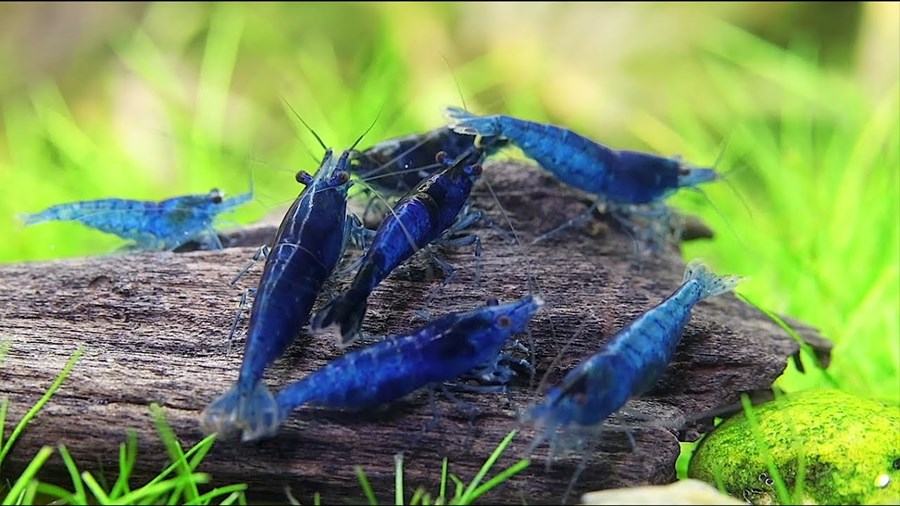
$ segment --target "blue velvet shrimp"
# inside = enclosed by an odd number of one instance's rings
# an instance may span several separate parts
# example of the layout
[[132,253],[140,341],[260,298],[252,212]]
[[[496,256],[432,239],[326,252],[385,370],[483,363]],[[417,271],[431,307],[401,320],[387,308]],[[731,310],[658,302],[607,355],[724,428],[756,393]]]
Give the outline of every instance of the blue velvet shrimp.
[[237,382],[230,390],[209,405],[204,411],[201,424],[205,431],[228,433],[237,430],[253,433],[271,430],[278,422],[278,409],[274,397],[262,381],[264,369],[281,355],[302,329],[323,285],[339,261],[355,220],[347,219],[347,193],[351,183],[348,171],[349,149],[337,159],[329,149],[314,177],[300,171],[296,177],[305,187],[285,215],[268,254],[252,308],[243,361]]
[[[422,181],[445,169],[444,165],[435,162],[438,152],[445,152],[452,161],[474,147],[475,139],[472,135],[459,134],[447,127],[441,127],[421,134],[415,134],[383,141],[365,150],[352,152],[350,171],[362,178],[371,186],[382,194],[399,196],[405,194],[414,188]],[[479,142],[488,157],[508,143],[506,139],[485,137]]]
[[[556,445],[558,429],[571,429],[570,436],[577,442],[582,442],[581,438],[599,430],[605,420],[624,406],[629,399],[639,396],[651,388],[672,360],[694,306],[701,300],[731,291],[742,279],[736,276],[719,276],[712,272],[700,261],[694,260],[686,266],[683,284],[667,298],[614,335],[598,352],[583,361],[566,375],[560,385],[551,389],[542,403],[530,409],[524,417],[524,422],[535,425],[538,435],[530,447],[530,452],[548,438],[551,443],[551,455],[547,460],[548,468]],[[571,479],[561,503],[566,502],[587,462],[589,450]]]
[[157,202],[120,199],[115,198],[59,204],[40,212],[23,216],[24,225],[30,225],[50,221],[77,221],[87,226],[134,241],[132,248],[152,251],[172,250],[189,241],[196,240],[205,249],[221,249],[222,245],[212,225],[216,217],[252,200],[252,191],[225,200],[223,191],[213,189],[207,194],[196,194],[176,197]]
[[620,409],[630,398],[638,396],[650,389],[671,361],[694,306],[701,300],[731,291],[742,279],[737,276],[718,276],[712,272],[699,260],[693,260],[686,266],[683,284],[670,296],[614,335],[597,353],[589,357],[566,375],[560,386],[551,389],[543,402],[530,410],[526,418],[543,431],[532,446],[536,448],[545,438],[555,439],[556,430],[573,424],[581,428],[597,426],[609,416]]
[[[348,291],[331,301],[311,319],[311,331],[319,332],[333,325],[339,326],[343,345],[348,345],[358,336],[367,307],[367,299],[371,292],[399,265],[428,244],[452,232],[462,229],[481,215],[474,213],[460,216],[476,179],[481,173],[481,163],[484,153],[479,149],[471,149],[468,153],[459,157],[443,171],[422,182],[398,202],[377,230],[370,246],[361,260],[359,269]],[[467,236],[454,244],[476,243],[476,257],[481,253],[477,236]],[[441,265],[446,270],[453,271],[449,265]],[[445,161],[450,157],[442,156]]]
[[[446,112],[451,121],[450,128],[459,133],[505,139],[518,147],[528,156],[565,183],[597,196],[597,201],[586,212],[546,234],[542,238],[586,220],[595,207],[628,213],[634,211],[635,206],[658,203],[681,188],[695,188],[701,184],[719,179],[720,175],[714,169],[694,166],[677,157],[670,158],[642,152],[612,149],[567,129],[553,125],[527,121],[504,115],[478,116],[456,107],[447,107]],[[656,207],[651,213],[665,212]]]
[[[513,302],[498,305],[496,301],[475,310],[447,314],[408,334],[389,337],[376,343],[346,354],[279,392],[275,398],[278,408],[278,423],[287,419],[292,411],[306,404],[335,409],[362,410],[391,402],[426,386],[452,380],[477,367],[493,361],[512,335],[525,331],[532,316],[544,305],[540,297],[529,295]],[[268,424],[244,429],[242,440],[249,441],[274,435],[278,424]]]

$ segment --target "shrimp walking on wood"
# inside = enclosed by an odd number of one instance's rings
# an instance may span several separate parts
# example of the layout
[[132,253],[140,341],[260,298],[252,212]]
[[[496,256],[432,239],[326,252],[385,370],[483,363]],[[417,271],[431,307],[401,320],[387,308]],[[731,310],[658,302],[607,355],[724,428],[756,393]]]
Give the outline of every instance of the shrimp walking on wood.
[[226,200],[220,189],[213,189],[207,194],[196,194],[176,197],[157,202],[120,199],[115,198],[59,204],[37,213],[23,215],[24,225],[30,225],[48,221],[77,221],[87,226],[134,241],[133,248],[153,251],[172,250],[189,241],[196,240],[205,249],[221,249],[222,245],[212,225],[216,217],[252,200],[252,191]]
[[531,448],[533,449],[549,437],[553,446],[557,429],[573,425],[582,428],[597,426],[609,416],[620,409],[630,398],[638,396],[650,389],[671,361],[694,306],[701,300],[730,291],[742,280],[737,276],[718,276],[712,272],[699,260],[693,260],[686,266],[683,283],[673,294],[613,336],[598,352],[585,360],[565,376],[560,386],[551,389],[543,402],[530,410],[525,418],[541,431]]
[[266,433],[278,424],[278,409],[272,394],[262,382],[262,375],[266,367],[282,354],[300,332],[323,285],[340,260],[348,236],[355,221],[347,218],[347,193],[351,183],[348,171],[349,149],[336,159],[329,149],[314,177],[300,171],[296,177],[305,187],[285,215],[268,254],[252,308],[244,356],[238,379],[234,387],[209,405],[203,413],[201,425],[205,431],[226,433],[241,430],[246,434]]
[[[444,152],[453,161],[474,147],[475,140],[474,136],[457,133],[448,127],[441,127],[421,134],[415,134],[383,141],[365,150],[352,152],[350,172],[366,180],[368,184],[384,195],[403,195],[413,189],[422,181],[445,169],[445,165],[435,162],[438,152]],[[488,157],[508,143],[506,139],[485,137],[479,142]]]
[[[377,343],[346,354],[279,392],[275,398],[278,408],[278,422],[285,420],[292,411],[305,404],[337,409],[360,410],[373,407],[396,400],[425,386],[452,380],[477,367],[494,361],[511,336],[524,331],[532,317],[544,304],[540,297],[528,295],[516,301],[504,304],[491,301],[485,306],[471,311],[452,313],[432,321],[412,333],[389,337]],[[244,429],[243,441],[274,435],[277,426],[270,425]]]
[[[417,187],[398,202],[376,232],[370,246],[360,261],[360,267],[348,291],[331,301],[311,319],[311,331],[319,332],[333,325],[339,326],[343,345],[348,345],[358,336],[367,307],[367,300],[371,292],[399,265],[425,246],[439,239],[464,228],[480,217],[476,212],[460,216],[475,181],[481,173],[481,161],[484,155],[483,150],[473,148],[455,160],[443,171],[420,183]],[[445,241],[453,245],[475,244],[476,257],[480,256],[480,243],[476,235]],[[444,262],[440,266],[452,276],[453,269]],[[447,156],[439,156],[440,161],[450,163]]]
[[447,107],[446,114],[451,119],[450,128],[459,133],[505,139],[520,148],[528,156],[565,183],[595,195],[598,200],[586,212],[540,237],[545,238],[566,228],[584,221],[589,217],[594,207],[612,206],[613,210],[625,211],[633,206],[658,202],[681,188],[695,188],[700,184],[720,179],[715,169],[692,166],[677,156],[669,158],[642,152],[612,149],[562,127],[523,120],[504,115],[478,116],[456,107]]

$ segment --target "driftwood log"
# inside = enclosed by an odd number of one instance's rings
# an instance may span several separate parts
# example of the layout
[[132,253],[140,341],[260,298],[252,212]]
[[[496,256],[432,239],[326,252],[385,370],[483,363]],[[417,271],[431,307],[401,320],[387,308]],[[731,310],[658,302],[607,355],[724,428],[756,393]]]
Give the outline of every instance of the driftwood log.
[[[138,480],[155,476],[167,458],[151,418],[148,404],[158,402],[185,447],[200,441],[198,413],[236,380],[247,322],[241,324],[238,343],[226,354],[227,338],[243,288],[257,284],[261,263],[235,288],[227,283],[247,262],[255,246],[272,239],[276,221],[224,235],[225,251],[128,254],[0,266],[0,337],[11,345],[0,371],[0,395],[10,398],[8,421],[15,422],[35,403],[79,345],[87,350],[68,379],[22,437],[2,467],[6,478],[17,475],[42,445],[64,443],[84,470],[105,470],[110,483],[116,477],[118,445],[131,427],[139,436]],[[599,220],[532,245],[531,239],[584,210],[590,199],[531,166],[510,163],[490,165],[485,173],[525,247],[512,244],[491,228],[477,228],[484,247],[480,284],[474,281],[475,263],[471,249],[442,252],[457,268],[457,277],[425,307],[423,303],[443,278],[424,254],[393,274],[373,295],[363,330],[372,335],[401,333],[422,324],[411,321],[419,309],[436,315],[480,306],[489,296],[508,301],[539,289],[547,303],[531,324],[536,378],[555,382],[627,323],[671,293],[681,282],[684,265],[676,249],[636,261],[632,239]],[[436,495],[442,457],[449,457],[451,472],[469,481],[493,449],[516,424],[516,411],[537,400],[536,383],[525,378],[510,386],[510,401],[502,394],[457,394],[458,399],[476,408],[477,417],[442,396],[416,395],[371,412],[353,414],[301,409],[281,428],[277,438],[245,446],[234,440],[219,440],[199,469],[211,474],[216,484],[247,482],[251,500],[285,502],[285,485],[304,503],[317,491],[326,502],[364,500],[353,466],[363,466],[381,502],[393,500],[394,454],[404,451],[406,487],[423,486]],[[634,449],[623,432],[607,432],[576,488],[576,493],[613,487],[668,483],[675,479],[674,463],[679,452],[677,436],[694,440],[704,428],[697,421],[738,401],[740,393],[766,391],[799,349],[796,342],[758,311],[729,294],[698,304],[671,365],[648,395],[628,405],[630,413],[658,422],[634,429]],[[488,502],[558,502],[581,457],[564,454],[546,471],[547,445],[537,449],[531,466],[483,498]],[[266,382],[276,391],[341,355],[332,336],[315,338],[303,334],[266,374]],[[521,459],[535,432],[523,428],[498,462],[495,472]],[[483,180],[474,192],[475,203],[501,226],[507,221]],[[40,478],[71,487],[58,454],[45,465]],[[807,327],[802,334],[826,357],[829,345]]]

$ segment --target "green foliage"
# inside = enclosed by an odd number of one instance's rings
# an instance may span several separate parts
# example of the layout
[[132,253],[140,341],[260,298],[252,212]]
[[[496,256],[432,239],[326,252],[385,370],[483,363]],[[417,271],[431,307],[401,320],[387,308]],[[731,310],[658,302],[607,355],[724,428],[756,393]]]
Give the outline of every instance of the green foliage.
[[[201,492],[198,486],[210,482],[209,475],[195,471],[214,443],[215,435],[206,437],[186,452],[167,423],[161,408],[152,403],[151,411],[161,438],[174,462],[144,486],[132,490],[129,483],[137,462],[137,437],[134,431],[128,431],[126,443],[121,443],[118,476],[112,487],[107,489],[99,483],[106,481],[102,477],[99,481],[90,471],[80,471],[64,444],[59,444],[58,450],[72,481],[72,491],[54,484],[42,482],[37,477],[38,472],[54,453],[52,446],[44,446],[8,488],[0,484],[0,504],[33,505],[38,497],[43,502],[78,505],[99,504],[189,504],[206,505],[218,500],[218,504],[247,504],[244,496],[245,484],[228,485]],[[80,347],[72,356],[40,400],[28,411],[14,428],[7,440],[3,439],[8,403],[7,397],[0,400],[0,468],[19,437],[64,382],[83,353]]]
[[[441,125],[440,106],[463,102],[478,113],[502,112],[538,121],[555,121],[615,147],[642,148],[704,164],[722,156],[719,166],[729,181],[705,186],[702,193],[683,191],[670,200],[678,208],[700,216],[716,230],[716,240],[685,243],[684,258],[704,257],[719,272],[749,276],[738,292],[764,309],[810,322],[837,345],[827,374],[816,368],[811,354],[804,350],[805,375],[791,365],[777,384],[789,392],[830,383],[853,393],[900,403],[900,323],[895,316],[900,303],[900,121],[900,79],[877,94],[853,67],[830,67],[820,63],[826,42],[793,37],[803,18],[787,24],[791,30],[776,37],[788,47],[777,46],[734,26],[703,17],[701,46],[690,66],[675,67],[666,58],[620,64],[613,73],[659,93],[639,98],[647,107],[635,109],[633,96],[548,58],[549,46],[534,42],[533,51],[493,51],[478,54],[454,4],[189,4],[150,3],[128,24],[116,28],[96,58],[80,60],[81,72],[74,76],[42,74],[19,88],[4,81],[18,72],[0,73],[0,236],[0,263],[109,253],[124,241],[68,222],[23,227],[17,213],[37,211],[55,203],[111,197],[155,200],[220,187],[233,194],[245,191],[252,176],[257,200],[227,217],[238,224],[254,221],[294,197],[296,189],[282,183],[298,168],[313,168],[319,151],[308,132],[291,128],[293,120],[281,110],[281,96],[293,105],[331,146],[346,147],[382,111],[367,143]],[[191,454],[168,445],[177,476],[187,480]],[[198,482],[171,486],[183,497],[200,498]],[[597,115],[609,103],[622,104],[618,118]],[[578,93],[558,92],[563,83],[582,83]],[[27,478],[16,500],[32,492]],[[22,53],[10,68],[17,69],[29,55]],[[0,422],[8,411],[6,402],[0,404]],[[418,40],[434,41],[429,53]],[[640,40],[653,37],[652,30],[642,30]]]
[[685,243],[685,258],[706,257],[718,272],[736,272],[751,278],[737,290],[763,307],[811,323],[836,344],[827,379],[804,352],[807,374],[801,374],[792,366],[778,384],[789,391],[837,383],[843,390],[900,403],[900,324],[895,315],[900,303],[900,229],[896,220],[900,212],[900,120],[898,98],[899,82],[883,97],[869,97],[852,77],[824,72],[812,58],[775,47],[729,26],[718,26],[707,64],[707,74],[698,78],[720,82],[722,109],[704,120],[689,111],[674,107],[667,124],[645,115],[637,118],[631,130],[655,151],[674,152],[684,148],[687,160],[713,160],[728,139],[720,169],[737,169],[725,176],[746,200],[750,212],[725,183],[704,187],[705,195],[684,191],[671,199],[682,209],[700,215],[718,231],[714,241]]
[[[443,458],[439,492],[438,496],[433,498],[423,487],[418,487],[413,493],[409,502],[410,506],[423,505],[440,505],[444,504],[459,505],[474,504],[478,498],[528,467],[531,462],[527,459],[522,459],[485,482],[481,483],[517,433],[514,429],[506,436],[492,453],[469,484],[465,485],[459,477],[448,472],[448,458]],[[403,506],[406,494],[404,489],[403,458],[402,454],[396,454],[395,459],[395,504]],[[368,503],[373,506],[378,504],[376,495],[362,467],[357,466],[356,471],[362,489]],[[454,483],[454,494],[448,497],[447,492],[448,479]]]

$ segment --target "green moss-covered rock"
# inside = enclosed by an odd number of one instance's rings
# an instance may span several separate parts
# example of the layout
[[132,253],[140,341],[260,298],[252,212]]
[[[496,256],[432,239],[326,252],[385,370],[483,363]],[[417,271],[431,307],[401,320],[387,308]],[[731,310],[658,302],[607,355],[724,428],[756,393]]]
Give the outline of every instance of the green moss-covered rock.
[[817,389],[795,393],[778,400],[754,407],[753,412],[758,424],[758,433],[754,432],[746,416],[742,413],[726,421],[704,438],[692,457],[688,472],[688,476],[714,484],[719,480],[730,494],[757,504],[780,504],[773,478],[769,475],[761,449],[766,448],[789,491],[793,494],[798,474],[798,462],[805,462],[805,475],[800,496],[793,500],[809,504],[900,504],[900,407],[861,398],[836,390]]

